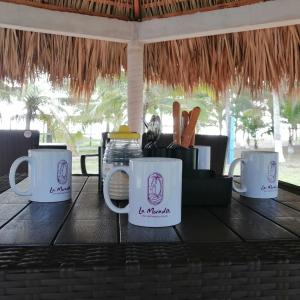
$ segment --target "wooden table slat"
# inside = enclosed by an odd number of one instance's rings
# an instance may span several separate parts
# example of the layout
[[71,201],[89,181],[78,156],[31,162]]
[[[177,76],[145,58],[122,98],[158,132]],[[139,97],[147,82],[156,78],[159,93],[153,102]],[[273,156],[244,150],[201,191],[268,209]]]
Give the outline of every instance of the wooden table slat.
[[89,180],[78,198],[67,220],[59,233],[55,242],[56,245],[61,244],[82,244],[107,243],[105,242],[114,243],[118,243],[118,215],[111,211],[105,204],[103,199],[101,199],[98,193],[90,192]]
[[[72,181],[72,201],[68,201],[56,203],[46,203],[30,202],[27,197],[17,196],[13,191],[9,190],[0,195],[0,245],[51,245],[78,244],[119,243],[133,243],[178,242],[182,241],[191,242],[226,242],[270,240],[293,240],[300,238],[300,196],[280,189],[278,199],[253,199],[240,197],[237,193],[233,193],[233,199],[229,207],[183,207],[182,223],[175,227],[155,228],[140,227],[129,224],[127,215],[119,215],[111,211],[104,203],[103,196],[98,193],[98,177],[73,176]],[[28,183],[27,179],[18,185],[25,188]]]
[[269,220],[254,212],[254,211],[234,200],[232,200],[231,204],[227,207],[212,207],[208,209],[219,218],[223,222],[245,240],[247,241],[254,240],[265,240],[288,239],[296,239],[297,237],[288,231]]
[[[149,243],[162,242],[180,242],[180,239],[178,235],[174,226],[164,227],[159,228],[143,227],[134,225],[129,223],[127,214],[119,214],[119,219],[120,241],[121,243],[125,243],[129,242],[134,243],[145,242]],[[129,201],[118,201],[118,206],[123,207],[127,205]]]
[[[0,245],[50,245],[53,238],[54,238],[68,213],[72,208],[72,202],[76,201],[76,199],[80,192],[80,188],[77,192],[72,191],[72,200],[68,201],[52,203],[30,202],[28,205],[28,198],[25,203],[27,206],[14,218],[3,227],[0,231]],[[0,203],[2,203],[2,199],[7,200],[6,194],[14,193],[10,190],[0,195]],[[86,179],[82,178],[81,183],[80,182],[82,189]],[[27,198],[15,195],[13,197],[22,198]],[[19,184],[22,185],[26,184],[26,181]],[[18,208],[20,212],[20,207]]]
[[300,226],[298,226],[300,219],[300,212],[277,201],[273,199],[262,199],[248,198],[241,196],[237,193],[233,192],[233,196],[236,200],[260,214],[264,217],[283,227],[283,228],[300,237]]
[[214,242],[241,241],[238,235],[237,235],[225,225],[221,222],[205,208],[197,207],[184,207],[182,216],[182,220],[181,224],[177,225],[176,227],[183,241],[190,242]]
[[128,215],[121,214],[119,219],[120,233],[120,243],[134,242],[138,243],[139,242],[179,242],[180,240],[173,226],[167,227],[158,228],[142,227],[133,225],[128,222]]

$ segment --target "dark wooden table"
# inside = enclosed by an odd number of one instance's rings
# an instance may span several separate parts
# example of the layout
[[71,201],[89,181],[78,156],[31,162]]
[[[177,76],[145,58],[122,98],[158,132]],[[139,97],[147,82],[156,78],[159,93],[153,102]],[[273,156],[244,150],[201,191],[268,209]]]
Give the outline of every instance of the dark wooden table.
[[[98,177],[90,177],[74,176],[72,184],[72,201],[57,203],[42,203],[30,202],[24,197],[17,196],[10,189],[0,195],[0,271],[0,299],[15,299],[12,295],[26,295],[27,299],[63,299],[114,298],[151,299],[158,296],[163,298],[188,299],[201,297],[219,299],[232,299],[246,297],[270,299],[300,299],[300,196],[280,188],[278,199],[247,199],[234,193],[230,207],[183,207],[182,223],[174,227],[158,228],[144,228],[129,224],[127,215],[118,215],[108,209],[98,191]],[[149,286],[149,281],[154,282],[153,287]],[[19,185],[25,185],[24,181]]]
[[[146,228],[129,225],[127,215],[119,215],[112,212],[107,208],[102,197],[98,192],[98,177],[88,177],[74,176],[72,186],[72,201],[56,203],[45,203],[29,202],[26,197],[17,196],[13,191],[9,190],[0,195],[0,245],[35,245],[50,246],[72,244],[84,244],[142,242],[222,242],[255,241],[286,240],[299,239],[300,233],[300,196],[280,189],[278,199],[249,199],[241,197],[234,192],[230,207],[184,207],[182,221],[180,225],[164,228]],[[26,185],[24,181],[21,185]]]

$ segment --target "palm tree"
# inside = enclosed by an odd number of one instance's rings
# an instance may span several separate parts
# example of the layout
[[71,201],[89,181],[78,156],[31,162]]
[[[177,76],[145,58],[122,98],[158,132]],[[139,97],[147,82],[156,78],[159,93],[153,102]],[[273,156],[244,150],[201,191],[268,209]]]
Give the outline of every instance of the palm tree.
[[47,97],[42,95],[40,90],[37,86],[30,84],[26,85],[28,86],[24,86],[18,98],[18,100],[22,101],[24,103],[25,109],[26,110],[25,114],[17,115],[14,117],[17,119],[25,119],[25,128],[26,130],[30,130],[31,122],[38,117],[39,114],[43,114],[44,112],[42,110],[41,106],[42,106],[49,102],[50,99]]
[[3,81],[0,81],[0,100],[3,100],[10,103],[11,101],[11,97],[19,92],[20,89],[21,88],[12,86],[7,83]]
[[113,124],[114,128],[117,128],[125,121],[127,101],[127,84],[123,76],[119,81],[115,80],[98,80],[96,86],[94,93],[92,97],[87,104],[82,102],[78,104],[76,111],[76,115],[71,118],[72,122],[77,123],[81,123],[83,127],[95,123],[101,123],[106,122],[106,131],[110,131],[110,124]]
[[197,132],[200,128],[200,124],[212,124],[211,116],[212,106],[211,96],[208,90],[201,86],[200,86],[195,90],[191,93],[186,93],[183,89],[179,88],[169,88],[154,84],[146,87],[145,91],[144,116],[144,122],[145,120],[146,113],[155,114],[159,114],[162,121],[163,117],[163,114],[172,114],[172,105],[174,101],[178,101],[181,105],[182,110],[186,110],[188,111],[192,110],[195,106],[199,106],[201,109],[200,119],[197,125]]
[[[258,147],[258,141],[257,143],[259,129],[265,128],[267,125],[263,120],[264,113],[262,109],[259,107],[254,107],[252,108],[247,110],[243,112],[243,114],[240,119],[246,132],[254,139],[254,146],[256,150]],[[249,143],[249,137],[248,139],[248,145]]]
[[295,138],[295,135],[297,135],[297,124],[300,123],[300,103],[289,99],[285,99],[285,100],[282,104],[281,109],[281,113],[282,117],[286,119],[285,122],[290,125],[289,126],[289,147],[293,147],[294,142]]

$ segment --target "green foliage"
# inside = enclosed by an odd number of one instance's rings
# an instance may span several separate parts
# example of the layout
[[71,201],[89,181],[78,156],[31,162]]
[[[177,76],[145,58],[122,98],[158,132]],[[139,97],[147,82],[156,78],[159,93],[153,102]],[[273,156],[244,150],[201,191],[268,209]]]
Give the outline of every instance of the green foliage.
[[113,124],[114,128],[117,128],[125,121],[127,105],[127,84],[124,76],[119,79],[121,80],[97,80],[96,88],[92,97],[88,103],[83,103],[83,101],[77,105],[76,114],[69,119],[74,123],[81,123],[84,130],[87,125],[95,123],[101,123],[105,122]]
[[292,147],[294,140],[294,136],[297,131],[297,126],[300,122],[300,104],[297,100],[297,99],[293,101],[293,100],[286,98],[288,99],[285,99],[281,106],[281,114],[287,124],[289,124],[289,143]]
[[261,109],[259,108],[251,108],[243,112],[243,114],[240,119],[247,133],[248,132],[252,138],[256,139],[258,130],[266,127],[266,123],[262,120],[263,114]]
[[207,125],[212,123],[213,121],[211,117],[212,116],[213,104],[211,100],[210,91],[207,89],[200,87],[190,94],[188,94],[182,89],[178,88],[174,89],[161,86],[157,85],[150,85],[145,88],[144,118],[145,118],[146,113],[159,115],[162,117],[163,114],[172,114],[172,106],[174,101],[178,101],[181,105],[181,110],[191,111],[194,107],[199,106],[201,109],[201,113],[199,118],[198,127],[198,131],[201,124],[202,125]]
[[298,102],[293,101],[289,100],[286,100],[282,103],[281,108],[281,116],[286,119],[286,123],[291,124],[289,125],[293,128],[295,128],[298,126],[296,125],[300,123],[300,103]]
[[0,81],[0,100],[5,101],[9,103],[11,103],[11,98],[14,96],[18,95],[20,92],[21,88],[17,86],[11,86],[13,85],[6,83],[8,82]]

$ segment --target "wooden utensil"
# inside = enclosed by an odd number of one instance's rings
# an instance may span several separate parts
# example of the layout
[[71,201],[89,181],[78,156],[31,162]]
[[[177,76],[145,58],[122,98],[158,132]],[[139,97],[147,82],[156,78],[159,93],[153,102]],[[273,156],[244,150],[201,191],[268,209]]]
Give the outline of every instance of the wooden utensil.
[[196,126],[197,121],[201,111],[200,107],[196,107],[192,110],[191,115],[189,121],[189,122],[183,133],[183,137],[182,141],[181,146],[185,148],[188,148],[191,142],[192,137]]
[[180,145],[181,143],[181,136],[180,132],[181,126],[181,118],[180,103],[176,101],[174,102],[173,103],[173,144]]
[[[195,142],[195,127],[194,130],[192,134],[191,141],[189,146],[192,147],[194,146]],[[190,111],[189,114],[189,119],[190,119],[192,111]]]
[[186,111],[182,111],[182,115],[181,120],[182,118],[181,129],[181,143],[183,139],[183,133],[189,122],[189,113]]

